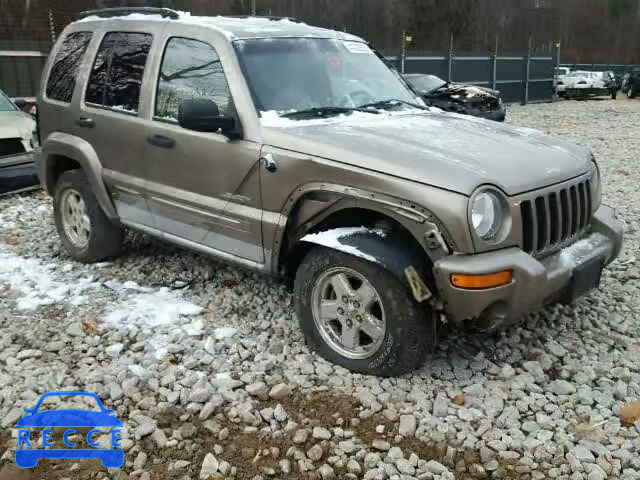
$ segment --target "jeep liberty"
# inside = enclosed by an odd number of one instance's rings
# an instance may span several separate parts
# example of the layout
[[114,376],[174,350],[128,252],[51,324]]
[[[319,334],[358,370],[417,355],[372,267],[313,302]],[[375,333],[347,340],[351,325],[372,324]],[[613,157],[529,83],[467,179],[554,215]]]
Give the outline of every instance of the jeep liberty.
[[465,322],[487,330],[512,323],[552,301],[570,302],[599,285],[601,270],[619,254],[623,228],[610,207],[601,204],[600,177],[595,157],[586,149],[541,133],[426,107],[391,66],[360,37],[310,26],[293,19],[269,17],[199,17],[167,9],[135,8],[88,11],[63,31],[45,67],[39,101],[42,146],[37,155],[39,179],[53,198],[56,226],[65,249],[79,262],[96,262],[115,257],[120,252],[123,228],[130,228],[186,248],[293,282],[296,315],[308,344],[324,358],[356,372],[384,376],[401,374],[419,366],[435,343],[440,322]]

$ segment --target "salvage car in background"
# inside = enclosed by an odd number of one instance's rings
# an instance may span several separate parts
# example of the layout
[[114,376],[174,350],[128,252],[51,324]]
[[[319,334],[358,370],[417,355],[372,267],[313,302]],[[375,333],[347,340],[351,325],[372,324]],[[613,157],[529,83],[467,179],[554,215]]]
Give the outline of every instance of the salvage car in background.
[[565,95],[566,85],[566,77],[571,71],[569,67],[556,67],[554,73],[554,86],[555,92],[558,97],[562,97]]
[[505,120],[506,114],[499,91],[465,84],[448,82],[436,76],[427,74],[405,74],[404,78],[412,88],[423,100],[427,105],[437,107],[446,111],[470,115],[501,122]]
[[622,88],[622,92],[627,95],[627,97],[631,99],[635,98],[640,90],[640,68],[635,68],[625,74],[623,78]]
[[596,96],[609,96],[613,99],[617,98],[618,85],[614,74],[610,71],[601,72],[585,71],[575,71],[568,74],[565,78],[565,97],[568,99],[585,99]]
[[32,116],[24,112],[5,94],[0,89],[0,195],[28,190],[40,187],[33,160],[32,151],[38,144],[36,128],[36,122]]
[[195,17],[167,9],[99,9],[64,29],[47,62],[38,101],[42,148],[37,154],[38,175],[53,199],[53,215],[62,244],[72,258],[84,262],[102,261],[120,254],[124,226],[205,254],[291,281],[296,315],[308,345],[323,357],[353,371],[376,375],[396,375],[418,368],[436,344],[442,319],[489,330],[512,323],[552,301],[571,302],[599,285],[602,269],[617,257],[622,245],[622,225],[611,208],[601,203],[599,169],[591,151],[535,131],[424,107],[405,82],[359,37],[282,18]]

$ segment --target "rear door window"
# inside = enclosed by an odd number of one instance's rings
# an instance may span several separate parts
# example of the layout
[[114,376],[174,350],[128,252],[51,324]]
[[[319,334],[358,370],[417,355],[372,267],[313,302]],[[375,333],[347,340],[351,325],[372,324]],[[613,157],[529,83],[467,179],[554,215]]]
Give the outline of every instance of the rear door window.
[[137,113],[143,76],[152,41],[152,35],[143,33],[123,32],[111,32],[106,34],[100,46],[88,81],[85,102],[127,112]]
[[67,103],[71,102],[78,74],[83,58],[92,36],[91,32],[73,32],[68,35],[62,43],[56,55],[50,71],[46,89],[46,97],[50,99],[56,100]]
[[193,39],[174,37],[168,41],[164,54],[158,81],[157,95],[155,107],[155,118],[165,120],[177,120],[179,106],[184,99],[205,98],[214,101],[218,106],[221,115],[228,115],[231,103],[231,95],[227,80],[219,57],[215,49],[209,44]]

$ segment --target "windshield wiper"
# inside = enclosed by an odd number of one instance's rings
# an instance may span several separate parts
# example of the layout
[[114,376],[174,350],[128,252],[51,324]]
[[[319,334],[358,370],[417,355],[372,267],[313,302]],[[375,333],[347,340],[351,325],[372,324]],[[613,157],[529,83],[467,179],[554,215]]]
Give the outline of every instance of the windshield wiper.
[[287,118],[302,116],[312,116],[324,117],[338,115],[346,113],[350,113],[356,111],[368,113],[380,113],[361,107],[346,107],[331,106],[327,107],[317,107],[286,113],[279,116]]
[[402,104],[410,106],[418,109],[425,110],[429,110],[428,107],[423,106],[410,102],[398,99],[387,99],[358,106],[357,108],[361,109],[376,108],[384,109],[386,107],[392,107],[398,104]]

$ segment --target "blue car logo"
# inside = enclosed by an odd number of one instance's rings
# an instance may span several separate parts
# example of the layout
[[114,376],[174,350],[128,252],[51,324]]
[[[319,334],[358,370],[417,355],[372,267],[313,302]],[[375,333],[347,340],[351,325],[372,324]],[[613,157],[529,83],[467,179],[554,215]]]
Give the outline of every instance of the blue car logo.
[[[18,432],[18,448],[15,453],[15,461],[17,466],[21,468],[31,468],[36,466],[39,459],[90,459],[97,458],[101,459],[102,465],[108,468],[117,468],[122,466],[124,462],[124,453],[120,446],[121,431],[122,423],[114,414],[114,410],[106,409],[96,394],[82,391],[57,391],[43,394],[33,409],[25,409],[26,414],[17,422]],[[45,399],[54,396],[83,396],[95,399],[100,411],[69,409],[38,411]],[[42,447],[53,447],[53,433],[52,428],[65,428],[63,436],[63,443],[67,448],[31,448],[31,432],[27,427],[47,427],[42,430]],[[95,448],[85,449],[76,449],[76,443],[70,440],[68,436],[77,433],[73,427],[90,428],[86,435],[87,445]],[[99,449],[99,443],[94,441],[94,435],[101,433],[97,427],[103,427],[110,428],[111,449]]]

